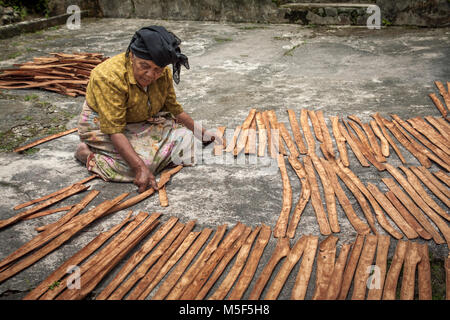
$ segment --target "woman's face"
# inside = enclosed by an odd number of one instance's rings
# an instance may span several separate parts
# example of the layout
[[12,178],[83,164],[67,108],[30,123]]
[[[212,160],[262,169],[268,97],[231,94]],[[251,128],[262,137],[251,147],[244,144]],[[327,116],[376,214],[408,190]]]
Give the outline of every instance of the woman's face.
[[149,60],[142,59],[137,57],[131,53],[133,73],[136,80],[142,87],[147,87],[151,83],[156,80],[161,76],[164,69],[156,65],[153,61]]

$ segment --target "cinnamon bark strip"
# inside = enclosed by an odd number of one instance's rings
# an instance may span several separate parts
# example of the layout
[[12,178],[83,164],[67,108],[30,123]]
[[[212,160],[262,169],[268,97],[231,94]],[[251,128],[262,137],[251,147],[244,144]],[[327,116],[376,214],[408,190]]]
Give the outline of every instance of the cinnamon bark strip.
[[69,134],[73,133],[78,131],[78,128],[75,128],[68,130],[55,134],[54,134],[38,140],[34,142],[18,148],[14,149],[13,151],[18,153],[28,149],[36,146],[43,143],[50,141]]
[[332,123],[332,131],[335,138],[336,143],[341,161],[347,168],[349,165],[348,155],[346,147],[346,141],[345,137],[341,134],[339,126],[339,119],[336,115],[336,117],[332,117],[330,118]]
[[[359,140],[368,151],[374,155],[375,155],[375,152],[369,142],[368,138],[361,128],[364,128],[363,127],[363,123],[362,122],[356,115],[351,115],[347,117],[351,120],[347,122],[353,129],[355,131],[356,135],[359,139]],[[358,125],[361,127],[359,129]]]
[[158,190],[158,192],[160,204],[161,207],[167,207],[169,206],[167,194],[165,186],[164,186]]
[[442,125],[437,119],[431,116],[425,116],[424,118],[442,135],[445,139],[448,145],[449,143],[450,145],[450,134],[446,131],[447,127]]
[[418,243],[409,242],[404,263],[403,272],[402,282],[400,296],[400,300],[414,300],[415,277],[417,265],[421,261],[421,256],[419,252],[417,247]]
[[288,154],[283,144],[283,141],[281,133],[279,127],[279,125],[276,114],[273,110],[269,110],[267,114],[268,114],[268,119],[273,131],[272,132],[272,136],[276,137],[278,134],[278,144],[275,143],[275,147],[276,147],[280,154],[287,155],[289,155]]
[[[110,282],[95,299],[99,300],[103,300],[107,299],[112,300],[120,299],[127,293],[127,289],[130,282],[135,283],[135,276],[133,277],[136,273],[134,273],[121,285],[122,282],[144,258],[161,240],[168,233],[170,234],[166,237],[173,240],[172,237],[177,236],[179,232],[183,229],[184,225],[177,223],[178,219],[174,217],[172,217],[162,226],[142,245],[140,249],[133,254]],[[162,241],[161,245],[163,245]]]
[[360,257],[364,242],[365,235],[358,234],[354,243],[353,242],[352,248],[349,259],[344,271],[341,287],[338,297],[338,300],[346,300],[348,293],[350,287],[353,279],[356,268],[358,264],[358,261]]
[[29,216],[23,219],[24,220],[29,220],[52,214],[55,213],[64,211],[68,211],[75,205],[68,205],[70,206],[61,207],[53,209],[46,210],[44,211],[40,211]]
[[367,282],[369,275],[368,270],[373,263],[374,258],[377,244],[377,236],[373,235],[367,235],[355,273],[353,290],[352,295],[352,300],[364,300],[366,294]]
[[367,160],[364,156],[358,145],[353,139],[345,127],[344,124],[339,121],[338,124],[340,132],[345,138],[347,143],[348,143],[354,154],[360,163],[363,167],[370,167],[370,165]]
[[336,173],[333,168],[326,160],[322,159],[323,166],[325,167],[331,182],[331,185],[348,219],[358,234],[365,234],[370,233],[370,229],[368,225],[361,220],[356,214],[351,204],[344,191],[340,185],[337,178]]
[[[347,117],[357,122],[364,132],[363,132],[356,126],[352,126],[360,139],[368,149],[368,150],[372,151],[377,161],[382,162],[386,162],[386,158],[383,155],[381,151],[381,147],[379,146],[374,133],[371,128],[367,123],[363,123],[356,115]],[[353,122],[349,122],[351,126]]]
[[[160,231],[165,237],[161,240],[156,239],[159,243],[157,247],[149,253],[145,260],[143,260],[145,256],[140,257],[136,254],[126,261],[126,266],[128,266],[130,262],[132,267],[136,260],[138,263],[134,267],[141,261],[143,262],[133,271],[130,267],[129,277],[124,281],[117,288],[108,298],[108,300],[119,300],[123,298],[139,280],[143,278],[145,275],[156,262],[166,252],[176,239],[180,239],[183,240],[187,234],[188,229],[185,229],[185,225],[179,222],[177,222],[165,235],[164,224],[152,237],[154,240]],[[149,240],[141,247],[141,249],[148,244]],[[184,229],[181,238],[177,238]],[[121,271],[125,269],[125,265],[121,270]],[[138,252],[143,253],[140,249]],[[176,242],[179,244],[180,240]]]
[[[94,252],[104,243],[113,236],[124,226],[128,223],[134,221],[139,221],[137,217],[131,217],[132,212],[130,212],[127,217],[118,224],[114,226],[107,231],[101,233],[84,247],[64,263],[49,276],[23,298],[23,300],[36,300],[46,292],[52,284],[61,279],[65,276],[68,268],[74,265],[78,265]],[[142,215],[147,216],[144,212]]]
[[400,213],[396,209],[380,190],[374,185],[370,183],[368,183],[367,187],[374,197],[384,209],[385,211],[391,218],[408,239],[414,239],[418,237],[417,232],[408,224]]
[[211,240],[196,260],[191,266],[188,271],[183,274],[183,275],[174,286],[170,293],[166,297],[167,300],[178,300],[189,286],[199,272],[201,270],[202,270],[208,260],[217,249],[222,238],[226,230],[227,225],[225,224],[218,227],[216,232]]
[[54,238],[60,234],[64,230],[58,230],[58,232],[53,232],[61,227],[75,215],[79,213],[83,209],[87,206],[87,204],[93,200],[100,192],[93,189],[82,201],[74,206],[64,217],[60,219],[49,227],[46,232],[38,235],[15,251],[5,258],[0,262],[0,269],[5,266],[13,262],[28,253],[38,248],[44,244],[48,241]]
[[434,186],[438,188],[440,192],[444,194],[446,197],[450,198],[450,190],[437,179],[429,170],[424,167],[418,167],[418,168],[422,173]]
[[375,264],[378,269],[379,273],[376,273],[374,276],[375,283],[370,286],[367,296],[367,300],[381,300],[383,291],[384,283],[386,275],[387,269],[387,260],[390,243],[390,237],[387,235],[378,235],[377,247],[376,258],[376,264]]
[[428,245],[425,243],[421,244],[417,243],[417,248],[419,252],[421,259],[418,265],[418,284],[419,300],[432,300],[432,294],[431,275],[430,258],[428,249]]
[[248,299],[251,300],[258,300],[266,285],[266,284],[279,261],[286,256],[287,256],[290,251],[289,240],[288,238],[278,238],[277,244],[275,248],[272,253],[271,257],[265,266],[257,280],[252,290]]
[[[390,174],[395,178],[411,197],[413,200],[423,211],[435,224],[439,229],[444,236],[448,244],[450,244],[450,229],[446,222],[442,220],[440,216],[434,212],[420,196],[410,184],[403,176],[399,171],[389,164],[385,164]],[[439,237],[437,240],[442,243],[440,240]],[[431,233],[428,229],[427,231]]]
[[237,126],[234,131],[232,138],[225,150],[225,152],[229,152],[227,153],[234,151],[235,149],[239,134],[240,134],[241,130],[241,126]]
[[272,158],[276,158],[276,156],[278,153],[278,149],[274,147],[274,143],[271,132],[270,124],[268,116],[268,111],[263,111],[262,114],[262,118],[266,129],[267,135],[267,143],[268,155],[272,157]]
[[304,161],[304,165],[307,176],[311,189],[311,200],[316,216],[320,231],[322,235],[331,235],[331,230],[327,216],[325,212],[321,198],[317,180],[314,173],[314,169],[311,158],[309,156],[305,156]]
[[190,300],[194,299],[213,271],[216,266],[220,261],[229,249],[238,238],[243,231],[245,227],[242,223],[237,223],[236,225],[226,236],[215,252],[213,253],[204,266],[197,274],[186,290],[183,293],[179,299],[186,300]]
[[255,272],[265,248],[269,241],[271,234],[271,230],[269,226],[262,224],[262,227],[253,249],[252,250],[245,266],[241,273],[228,298],[230,300],[237,300],[241,299],[248,287],[250,283],[254,276]]
[[[450,94],[446,89],[442,82],[438,81],[435,81],[435,84],[439,91],[441,95],[444,99],[445,103],[449,109],[450,107]],[[448,85],[448,82],[447,83]]]
[[262,114],[261,112],[257,112],[255,116],[258,130],[258,156],[260,157],[264,157],[265,155],[266,150],[267,146],[267,131]]
[[413,129],[414,128],[421,133],[426,137],[434,144],[442,150],[447,154],[450,155],[450,148],[445,142],[446,140],[436,131],[423,119],[419,117],[414,118],[406,120],[412,125]]
[[407,177],[408,181],[415,190],[429,207],[431,208],[442,217],[448,221],[450,221],[450,215],[444,210],[430,197],[426,191],[422,186],[419,179],[416,177],[410,169],[401,166],[400,169],[404,172]]
[[371,229],[374,234],[377,234],[378,232],[375,226],[375,219],[372,211],[370,206],[368,202],[362,193],[356,185],[352,180],[339,166],[336,161],[328,161],[334,171],[349,189],[352,193],[358,202],[363,212],[367,222]]
[[322,182],[322,186],[324,191],[326,206],[328,214],[329,223],[331,228],[331,231],[336,233],[340,232],[340,228],[337,215],[337,211],[335,195],[335,187],[330,179],[329,175],[324,167],[322,160],[325,160],[322,158],[318,158],[315,154],[311,154],[310,156],[318,174]]
[[[195,300],[202,300],[207,294],[211,288],[215,283],[234,256],[239,252],[238,256],[232,268],[220,285],[218,289],[208,298],[209,300],[220,299],[220,300],[224,299],[237,276],[240,271],[239,267],[242,262],[244,252],[246,249],[243,248],[244,243],[247,243],[254,238],[253,235],[256,237],[256,233],[260,232],[260,228],[255,229],[250,237],[249,236],[252,231],[250,227],[245,227],[244,231],[223,258],[218,265],[211,276],[206,283],[201,289],[195,298]],[[238,259],[240,261],[238,265],[237,263]]]
[[14,209],[14,210],[18,210],[31,205],[51,198],[66,191],[70,189],[76,184],[84,184],[88,182],[93,179],[97,178],[99,176],[95,174],[89,177],[75,183],[67,187],[61,189],[50,194],[37,199],[32,200],[22,204],[17,205]]
[[256,114],[257,110],[253,108],[252,109],[251,108],[247,117],[242,125],[242,128],[243,130],[248,129],[251,127],[251,124]]
[[257,137],[256,128],[256,119],[254,118],[251,125],[249,130],[247,142],[245,148],[245,154],[255,154],[257,153],[256,148],[257,143],[256,141]]
[[319,237],[310,235],[306,237],[308,239],[303,255],[302,259],[291,294],[291,300],[304,300],[305,298],[311,275],[318,245],[319,241]]
[[374,133],[380,140],[380,146],[382,154],[385,157],[389,157],[390,153],[389,147],[389,143],[388,141],[383,134],[377,124],[375,120],[371,120],[370,123],[370,125]]
[[77,223],[69,223],[64,226],[67,230],[38,250],[28,256],[0,273],[0,282],[2,282],[28,267],[59,247],[73,236],[79,231],[101,216],[109,209],[117,203],[123,200],[128,194],[125,193],[112,200],[107,200],[82,216],[84,217]]
[[[386,185],[415,218],[423,228],[427,232],[425,233],[416,227],[416,232],[421,235],[421,237],[427,240],[433,238],[436,243],[445,243],[444,239],[440,235],[434,228],[419,208],[403,190],[395,183],[393,179],[387,178],[383,178],[382,180]],[[411,223],[412,226],[416,224]]]
[[382,300],[396,300],[396,295],[398,280],[405,258],[409,242],[400,240],[397,244],[393,258],[388,272],[386,276],[383,292]]
[[383,228],[385,230],[390,234],[397,239],[403,238],[403,235],[392,226],[385,216],[384,212],[381,208],[378,203],[366,187],[352,171],[348,168],[344,167],[342,163],[338,162],[339,167],[352,181],[357,187],[364,195],[370,203],[375,213],[378,222]]
[[307,236],[302,236],[296,243],[290,251],[281,267],[275,277],[272,281],[269,287],[265,296],[264,300],[276,300],[278,297],[286,281],[292,270],[301,257],[305,249],[308,238]]
[[283,192],[282,209],[276,224],[274,228],[273,234],[275,238],[285,237],[292,203],[292,190],[285,164],[284,156],[280,154],[278,156],[278,165],[281,174],[283,186]]
[[316,114],[313,110],[308,110],[308,114],[312,124],[314,132],[316,137],[319,142],[323,143],[323,137],[319,121]]
[[248,139],[250,129],[249,128],[243,129],[243,127],[240,131],[240,134],[235,147],[233,151],[233,155],[236,156],[238,156],[241,151],[244,150]]
[[302,214],[306,206],[309,201],[311,194],[311,189],[308,181],[306,172],[303,166],[299,160],[290,156],[288,159],[291,166],[294,170],[299,178],[301,182],[301,188],[302,188],[301,192],[300,197],[296,205],[288,226],[286,234],[289,238],[294,238],[295,234],[297,228]]
[[449,188],[450,186],[450,178],[448,174],[441,170],[434,172],[434,175],[447,185]]
[[[419,235],[423,238],[427,240],[431,239],[432,237],[417,221],[400,201],[395,194],[391,191],[386,191],[385,195],[394,206],[404,219],[416,232]],[[391,183],[394,183],[392,179]]]
[[307,146],[307,154],[315,153],[315,140],[313,136],[309,125],[308,118],[308,110],[306,109],[301,109],[300,118],[300,123],[306,140]]
[[[237,278],[239,274],[244,266],[247,259],[252,245],[257,235],[260,232],[261,228],[260,226],[253,230],[251,234],[247,233],[244,239],[245,243],[240,245],[239,252],[233,265],[220,285],[212,295],[207,300],[222,300],[226,297]],[[202,288],[195,298],[197,300],[203,299],[204,296],[206,296],[207,291]],[[209,289],[212,285],[205,287]]]
[[298,152],[294,142],[293,141],[291,137],[284,124],[284,123],[279,122],[278,124],[278,128],[282,137],[286,144],[289,150],[291,156],[298,157],[300,156],[299,152]]
[[446,118],[448,114],[448,111],[440,100],[435,93],[430,93],[429,96],[434,104],[441,114],[443,118]]
[[322,110],[316,112],[316,114],[318,119],[322,134],[323,138],[323,142],[320,146],[320,147],[325,158],[329,160],[331,159],[335,159],[335,153],[332,142],[331,136],[328,129],[327,125],[325,121],[324,115]]
[[290,109],[287,110],[291,127],[298,150],[301,154],[307,154],[307,150],[303,140],[302,135],[294,110]]
[[186,269],[206,241],[209,237],[212,232],[212,229],[206,228],[203,229],[198,237],[177,265],[171,272],[166,279],[161,285],[157,291],[151,299],[154,300],[161,300],[165,298],[170,292],[175,285],[183,274]]
[[315,290],[313,295],[312,300],[322,300],[326,298],[328,288],[334,268],[335,261],[336,257],[336,244],[339,239],[335,236],[331,235],[324,240],[319,244],[319,249],[317,259],[316,279],[315,286]]
[[29,209],[21,212],[7,219],[0,220],[0,229],[4,228],[17,222],[45,208],[62,200],[80,192],[87,190],[90,187],[80,184],[74,184],[71,188],[64,192],[59,194],[54,197],[44,201]]
[[325,300],[336,300],[339,294],[341,287],[344,273],[344,269],[347,261],[347,258],[351,248],[351,244],[343,244],[340,251],[339,256],[335,264],[326,293]]
[[[415,167],[410,167],[409,169],[413,172],[428,189],[432,191],[434,195],[440,199],[447,207],[450,207],[450,199],[443,193],[441,191],[433,182],[428,179],[428,178],[419,168]],[[424,168],[427,172],[428,172],[428,170]]]
[[381,114],[377,113],[370,116],[375,120],[379,127],[380,127],[381,131],[388,142],[394,150],[397,155],[403,164],[406,164],[406,161],[400,150],[392,138],[387,131],[384,125],[380,115]]
[[225,130],[226,132],[226,127],[220,126],[222,127],[218,127],[217,132],[218,136],[221,138],[222,138],[223,143],[221,144],[215,143],[213,151],[215,156],[219,156],[222,155],[223,152],[226,147],[226,142],[224,138]]

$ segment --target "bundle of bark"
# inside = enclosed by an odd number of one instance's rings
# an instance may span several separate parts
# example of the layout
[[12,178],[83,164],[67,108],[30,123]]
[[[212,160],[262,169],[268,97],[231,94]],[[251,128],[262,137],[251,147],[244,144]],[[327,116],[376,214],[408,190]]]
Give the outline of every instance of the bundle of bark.
[[1,70],[0,77],[0,89],[22,89],[39,88],[74,97],[86,94],[86,88],[88,83],[91,70],[108,58],[99,53],[75,53],[71,54],[61,53],[51,53],[52,56],[34,58],[32,61],[21,64],[14,64],[15,68]]

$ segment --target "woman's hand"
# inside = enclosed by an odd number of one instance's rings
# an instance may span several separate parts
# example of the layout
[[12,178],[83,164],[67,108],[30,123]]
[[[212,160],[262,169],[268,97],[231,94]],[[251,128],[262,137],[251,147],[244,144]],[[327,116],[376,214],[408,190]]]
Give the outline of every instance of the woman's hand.
[[141,193],[145,191],[150,187],[154,189],[154,190],[158,190],[158,185],[157,185],[155,177],[146,166],[137,169],[134,181],[133,180],[134,184],[138,186],[138,192]]
[[203,146],[207,146],[213,142],[214,142],[218,145],[222,145],[223,143],[223,142],[222,138],[218,135],[216,130],[206,130],[203,134],[202,140]]

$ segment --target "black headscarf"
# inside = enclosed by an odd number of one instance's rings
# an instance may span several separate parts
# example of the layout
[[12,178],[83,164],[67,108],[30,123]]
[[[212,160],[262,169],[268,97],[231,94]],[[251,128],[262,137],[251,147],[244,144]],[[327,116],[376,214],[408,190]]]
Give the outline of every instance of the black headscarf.
[[147,60],[151,60],[157,65],[162,68],[172,63],[173,71],[173,78],[176,84],[178,84],[180,80],[180,70],[182,65],[189,69],[188,57],[182,53],[179,47],[181,40],[171,32],[167,31],[163,26],[149,26],[138,30],[134,35],[127,49],[127,56],[130,50],[139,58]]

